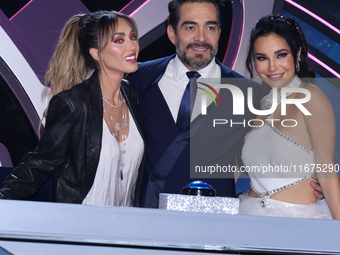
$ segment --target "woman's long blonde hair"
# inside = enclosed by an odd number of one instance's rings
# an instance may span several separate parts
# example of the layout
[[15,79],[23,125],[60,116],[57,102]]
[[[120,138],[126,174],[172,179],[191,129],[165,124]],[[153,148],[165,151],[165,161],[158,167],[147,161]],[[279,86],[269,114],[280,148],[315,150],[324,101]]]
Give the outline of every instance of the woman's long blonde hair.
[[66,24],[62,30],[60,36],[56,49],[49,63],[49,68],[45,76],[45,83],[49,85],[51,90],[51,97],[62,91],[68,89],[81,82],[85,80],[88,69],[85,64],[84,57],[80,53],[80,49],[78,41],[79,29],[79,21],[83,14],[79,14],[73,16]]

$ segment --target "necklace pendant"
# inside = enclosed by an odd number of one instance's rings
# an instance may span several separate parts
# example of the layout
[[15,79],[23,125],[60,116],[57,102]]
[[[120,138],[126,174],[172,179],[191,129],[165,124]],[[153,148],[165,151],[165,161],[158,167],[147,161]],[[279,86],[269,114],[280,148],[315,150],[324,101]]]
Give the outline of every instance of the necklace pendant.
[[270,197],[266,196],[264,198],[263,196],[260,200],[260,204],[262,208],[268,208],[269,206],[269,199],[268,198]]
[[272,105],[272,100],[266,100],[266,103],[265,104],[268,109],[270,109]]
[[118,121],[116,125],[116,130],[119,131],[120,131],[121,127],[120,123]]

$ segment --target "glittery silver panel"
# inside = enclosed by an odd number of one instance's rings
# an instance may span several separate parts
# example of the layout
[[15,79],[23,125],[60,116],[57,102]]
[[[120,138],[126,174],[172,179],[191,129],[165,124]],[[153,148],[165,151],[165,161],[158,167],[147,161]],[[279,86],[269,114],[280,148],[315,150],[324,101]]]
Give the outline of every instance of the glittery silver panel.
[[168,194],[162,193],[161,192],[159,202],[159,208],[163,209],[179,211],[192,212],[216,213],[225,214],[238,214],[239,208],[239,199],[236,198],[220,197],[196,196],[190,195]]

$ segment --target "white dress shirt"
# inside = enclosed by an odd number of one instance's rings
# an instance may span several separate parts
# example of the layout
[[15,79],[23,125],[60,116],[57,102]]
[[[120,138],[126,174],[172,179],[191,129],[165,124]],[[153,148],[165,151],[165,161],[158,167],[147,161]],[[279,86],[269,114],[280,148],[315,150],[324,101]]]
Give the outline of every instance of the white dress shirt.
[[[177,55],[174,59],[170,60],[168,64],[164,74],[160,80],[158,85],[165,99],[175,122],[177,121],[177,117],[180,105],[184,92],[189,81],[189,79],[186,74],[189,70],[179,59]],[[197,72],[202,76],[198,80],[198,82],[206,82],[211,78],[218,79],[219,83],[221,76],[221,68],[216,63],[214,58],[209,65],[202,69]],[[200,112],[200,108],[195,104],[192,116],[194,119]],[[198,90],[196,95],[205,94],[207,93],[199,89]],[[208,106],[212,101],[211,97],[208,97]]]

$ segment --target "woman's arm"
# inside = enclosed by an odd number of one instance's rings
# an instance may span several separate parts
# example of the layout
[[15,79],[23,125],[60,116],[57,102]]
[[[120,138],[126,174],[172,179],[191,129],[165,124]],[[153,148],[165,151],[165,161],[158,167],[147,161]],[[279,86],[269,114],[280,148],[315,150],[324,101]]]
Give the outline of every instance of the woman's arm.
[[311,177],[313,180],[310,181],[310,185],[314,190],[314,192],[313,193],[316,198],[321,199],[324,197],[322,189],[318,181],[318,179],[316,173],[314,172]]
[[16,167],[12,171],[3,183],[0,190],[0,198],[15,199],[24,199],[28,198],[36,192],[44,182],[50,178],[54,170],[64,161],[68,146],[70,136],[74,122],[74,109],[68,104],[67,100],[57,95],[50,102],[45,130],[40,139],[35,150],[28,153],[24,156],[21,163]]
[[333,109],[331,104],[323,92],[317,87],[313,85],[307,85],[306,89],[308,89],[311,93],[311,100],[304,105],[312,115],[310,116],[304,116],[305,121],[311,141],[315,160],[315,168],[317,176],[327,203],[334,219],[340,219],[340,181],[337,172],[335,172],[334,167],[335,128],[335,121]]

